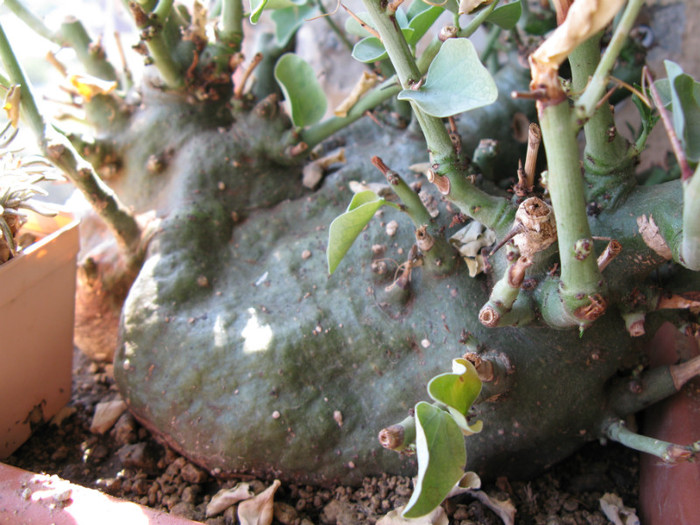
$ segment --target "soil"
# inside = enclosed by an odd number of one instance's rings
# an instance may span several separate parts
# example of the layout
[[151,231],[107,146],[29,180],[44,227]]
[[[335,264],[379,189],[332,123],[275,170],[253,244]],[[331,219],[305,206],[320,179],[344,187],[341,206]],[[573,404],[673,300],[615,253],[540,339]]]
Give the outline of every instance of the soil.
[[[92,363],[82,353],[75,351],[73,389],[69,415],[59,424],[47,424],[36,430],[32,438],[5,462],[31,471],[57,475],[75,483],[158,509],[214,525],[236,524],[235,506],[207,520],[205,513],[208,502],[220,489],[233,487],[238,481],[247,481],[256,494],[271,484],[271,480],[244,479],[219,481],[160,444],[126,412],[111,429],[102,435],[91,433],[90,428],[96,404],[120,398],[111,373],[111,365]],[[605,492],[620,496],[626,507],[636,508],[638,500],[638,455],[618,445],[592,443],[577,454],[539,477],[529,481],[500,480],[481,489],[494,500],[509,500],[515,506],[517,524],[558,525],[603,525],[609,523],[598,502]],[[361,487],[336,486],[323,488],[282,483],[275,496],[275,524],[294,525],[324,524],[329,525],[373,524],[389,511],[406,503],[411,495],[411,479],[402,477],[383,476],[379,478],[366,478]],[[476,524],[497,525],[504,521],[472,494],[463,494],[447,501],[443,505],[451,524],[466,525]]]

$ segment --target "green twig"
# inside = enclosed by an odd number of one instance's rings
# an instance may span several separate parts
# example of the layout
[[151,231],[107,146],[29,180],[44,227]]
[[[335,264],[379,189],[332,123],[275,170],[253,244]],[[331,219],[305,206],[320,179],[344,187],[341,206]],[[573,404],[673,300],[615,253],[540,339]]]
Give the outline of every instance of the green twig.
[[62,42],[60,36],[53,32],[46,26],[42,20],[35,15],[19,0],[4,0],[4,4],[33,31],[37,34],[50,41],[62,46]]
[[575,117],[578,122],[582,123],[593,115],[597,109],[598,103],[605,91],[608,83],[610,74],[625,43],[643,4],[645,0],[629,0],[616,28],[612,38],[595,71],[587,87],[576,103]]
[[[458,32],[459,37],[467,38],[471,36],[484,22],[497,6],[500,1],[495,1],[487,7],[479,12],[467,25]],[[527,2],[522,2],[523,5]]]
[[158,2],[152,13],[161,23],[165,21],[169,15],[173,4],[173,0],[158,0]]
[[512,245],[507,245],[507,258],[509,264],[503,276],[494,286],[487,302],[481,309],[479,315],[480,322],[488,327],[502,326],[508,321],[514,320],[506,317],[506,314],[510,313],[519,296],[526,270],[532,265],[532,261],[528,258],[520,255],[519,249]]
[[106,80],[112,81],[117,79],[117,74],[111,63],[105,57],[104,50],[101,45],[95,46],[85,29],[82,23],[78,20],[70,18],[61,25],[61,37],[63,42],[73,48],[79,60],[88,74]]
[[338,26],[329,14],[327,10],[323,4],[323,0],[316,0],[316,3],[323,16],[323,18],[342,43],[352,52],[354,45],[348,38],[344,31]]
[[618,420],[609,424],[605,431],[607,437],[628,447],[638,451],[656,456],[660,458],[665,462],[670,464],[686,461],[692,461],[700,450],[700,442],[696,442],[690,445],[684,446],[667,442],[638,434],[627,428],[624,422]]
[[[444,196],[460,207],[463,212],[490,228],[500,230],[508,229],[512,216],[512,210],[505,199],[489,195],[477,188],[467,180],[464,160],[457,155],[447,130],[440,119],[424,113],[415,103],[411,102],[411,107],[425,137],[434,169],[433,181]],[[412,54],[410,47],[402,34],[394,17],[389,15],[381,8],[380,3],[373,0],[362,0],[366,7],[385,48],[403,89],[408,89],[421,79],[422,75]]]

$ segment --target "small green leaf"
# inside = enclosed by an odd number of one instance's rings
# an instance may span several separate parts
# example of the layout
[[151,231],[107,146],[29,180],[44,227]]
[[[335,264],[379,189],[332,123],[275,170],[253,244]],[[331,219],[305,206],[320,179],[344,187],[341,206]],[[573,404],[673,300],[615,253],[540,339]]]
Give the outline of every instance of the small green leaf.
[[681,141],[689,161],[696,164],[700,159],[700,85],[690,76],[684,73],[679,65],[666,59],[664,63],[668,74],[672,108],[674,130]]
[[510,30],[513,29],[520,19],[522,12],[521,2],[517,1],[496,8],[486,19],[486,21],[494,24],[506,30]]
[[408,43],[412,45],[416,44],[425,34],[428,30],[435,22],[440,15],[444,12],[444,8],[440,6],[429,6],[429,7],[415,14],[408,23],[408,27],[414,30],[414,31]]
[[252,24],[256,24],[258,21],[265,7],[269,0],[250,0],[250,13],[249,17]]
[[364,191],[354,195],[345,213],[335,218],[329,228],[329,239],[327,251],[327,260],[330,275],[334,272],[341,261],[356,239],[380,207],[386,204],[394,206],[394,204],[389,202],[370,191]]
[[298,127],[304,127],[318,122],[325,113],[327,105],[326,97],[316,78],[315,73],[311,67],[304,59],[293,53],[288,53],[281,56],[275,67],[274,75],[284,94],[290,106],[291,116],[294,125]]
[[459,428],[451,416],[443,410],[424,402],[419,402],[415,407],[416,429],[416,452],[418,464],[418,472],[413,493],[402,514],[406,518],[417,518],[429,513],[437,507],[464,475],[464,467],[467,459],[464,438]]
[[[383,44],[379,39],[373,36],[369,36],[357,42],[353,48],[352,57],[361,62],[366,63],[370,63],[383,60],[387,58],[387,54]],[[412,37],[414,30],[410,28],[403,28],[402,30],[404,37],[408,40]]]
[[[368,31],[353,17],[347,17],[345,24],[345,31],[350,34],[357,36],[362,37],[372,36],[372,34]],[[376,29],[371,21],[369,13],[365,12],[361,12],[356,14],[357,17],[368,26],[374,29]]]
[[271,10],[282,9],[297,5],[301,5],[305,4],[307,0],[249,0],[250,6],[250,13],[249,17],[252,24],[256,24],[258,21],[264,10]]
[[472,43],[467,38],[448,39],[443,45],[429,68],[424,85],[417,90],[402,90],[398,96],[399,100],[413,100],[424,112],[437,117],[446,117],[493,103],[497,99],[498,93],[494,80],[480,61]]
[[467,422],[466,415],[481,391],[482,384],[472,363],[462,358],[453,359],[453,372],[439,375],[433,378],[428,385],[428,392],[431,398],[447,406],[450,413],[466,435],[480,432],[483,426],[481,420],[472,425]]
[[282,48],[286,47],[293,36],[304,22],[304,21],[314,17],[317,12],[317,7],[310,5],[300,5],[276,10],[269,16],[275,25],[275,33],[277,45]]

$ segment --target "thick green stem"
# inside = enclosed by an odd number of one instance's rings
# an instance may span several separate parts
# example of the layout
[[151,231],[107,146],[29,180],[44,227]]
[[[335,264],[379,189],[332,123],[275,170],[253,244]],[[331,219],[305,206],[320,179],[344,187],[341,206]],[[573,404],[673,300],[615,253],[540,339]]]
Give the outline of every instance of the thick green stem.
[[170,13],[173,4],[173,0],[159,0],[157,4],[152,13],[154,15],[161,21],[165,21]]
[[638,434],[628,429],[625,425],[623,421],[614,421],[606,428],[605,433],[607,437],[628,447],[638,451],[656,456],[668,463],[674,463],[693,460],[700,450],[700,441],[686,446],[671,443]]
[[589,296],[601,292],[601,275],[597,266],[596,257],[591,248],[593,243],[587,216],[583,180],[578,159],[579,153],[575,130],[571,122],[571,112],[567,101],[555,104],[537,103],[541,129],[548,165],[548,186],[556,221],[561,269],[561,293],[565,303],[565,309],[572,313],[576,309],[589,303]]
[[[458,157],[448,133],[441,119],[429,115],[422,111],[415,103],[411,102],[412,109],[425,137],[435,173],[434,182],[445,197],[458,205],[464,212],[492,229],[504,230],[512,219],[512,210],[505,199],[489,195],[478,189],[468,181],[464,161]],[[421,79],[422,75],[412,54],[410,47],[403,36],[394,17],[383,10],[378,0],[362,0],[366,7],[385,48],[403,89],[408,89]]]
[[[629,143],[617,132],[612,109],[608,103],[603,102],[584,124],[584,131],[586,142],[584,157],[584,166],[589,200],[593,200],[602,206],[615,206],[631,189],[637,183],[634,174],[635,157],[628,155]],[[592,37],[575,49],[569,56],[572,72],[572,85],[574,92],[582,92],[586,87],[600,60],[600,34]]]
[[110,62],[106,60],[103,48],[101,46],[95,46],[85,29],[82,23],[78,20],[72,18],[65,21],[61,26],[61,35],[63,42],[73,48],[79,60],[87,72],[91,75],[106,80],[112,81],[117,79],[117,74]]
[[[584,130],[586,141],[586,156],[592,158],[594,162],[600,162],[607,166],[613,166],[620,163],[621,157],[625,155],[628,146],[625,140],[615,129],[615,123],[612,110],[609,104],[603,103],[584,124]],[[603,33],[599,33],[576,48],[569,56],[572,73],[572,87],[575,92],[581,92],[585,89],[593,75],[600,60],[600,41]]]
[[595,113],[600,99],[603,95],[609,82],[609,76],[633,26],[643,4],[645,0],[629,0],[622,16],[619,21],[611,40],[583,94],[579,98],[576,104],[576,118],[579,122],[583,122]]
[[700,270],[700,220],[698,219],[700,216],[700,165],[691,178],[683,181],[683,237],[681,245],[681,261],[683,265],[692,270],[696,271]]
[[223,0],[221,10],[221,19],[217,36],[221,42],[232,47],[236,51],[240,50],[243,39],[243,9],[242,0]]

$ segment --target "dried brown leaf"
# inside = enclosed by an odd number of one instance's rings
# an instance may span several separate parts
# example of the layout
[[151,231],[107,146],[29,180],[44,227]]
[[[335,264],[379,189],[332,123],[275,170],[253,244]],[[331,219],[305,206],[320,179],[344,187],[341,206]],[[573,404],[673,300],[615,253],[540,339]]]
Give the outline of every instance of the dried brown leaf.
[[557,78],[555,74],[559,66],[577,46],[602,29],[609,23],[625,3],[625,0],[577,0],[572,4],[564,21],[543,43],[530,57],[531,72],[534,86],[547,85]]
[[274,495],[281,483],[279,480],[275,480],[271,486],[256,496],[241,503],[238,508],[238,519],[241,525],[271,525],[274,514]]
[[229,507],[241,501],[252,498],[255,495],[250,491],[248,483],[243,482],[236,484],[232,489],[222,489],[213,496],[206,509],[206,517],[208,518],[224,512]]

